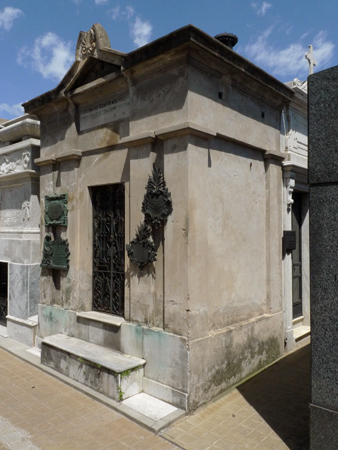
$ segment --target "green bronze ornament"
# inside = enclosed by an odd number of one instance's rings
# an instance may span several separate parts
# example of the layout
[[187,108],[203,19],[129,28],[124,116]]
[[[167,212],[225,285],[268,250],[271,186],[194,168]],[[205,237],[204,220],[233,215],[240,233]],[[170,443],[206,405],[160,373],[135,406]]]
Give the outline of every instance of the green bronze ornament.
[[69,270],[69,259],[70,253],[68,240],[58,239],[52,240],[52,236],[51,233],[47,233],[44,240],[43,248],[42,261],[40,266],[44,268],[64,270]]
[[156,249],[154,243],[150,239],[151,233],[152,231],[150,226],[145,223],[141,223],[138,227],[135,238],[126,247],[127,252],[130,260],[134,263],[140,268],[155,261],[156,261]]
[[45,226],[57,226],[59,225],[64,226],[68,226],[68,194],[57,194],[50,196],[45,196]]
[[155,228],[166,225],[168,216],[173,212],[171,195],[166,186],[166,184],[162,170],[154,164],[153,167],[152,176],[149,176],[148,182],[146,188],[146,192],[142,206],[142,211],[145,216],[145,222]]

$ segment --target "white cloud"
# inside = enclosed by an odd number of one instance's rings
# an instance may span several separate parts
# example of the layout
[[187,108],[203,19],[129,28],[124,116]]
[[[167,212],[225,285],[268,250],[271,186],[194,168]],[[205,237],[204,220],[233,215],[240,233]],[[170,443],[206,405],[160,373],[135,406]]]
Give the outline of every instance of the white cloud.
[[136,19],[131,25],[131,29],[130,29],[133,40],[134,43],[139,47],[144,45],[147,44],[150,40],[151,35],[152,31],[152,26],[148,21],[144,21],[142,20],[138,17],[136,17]]
[[324,31],[320,31],[317,35],[312,41],[316,43],[314,47],[314,55],[317,62],[317,66],[320,66],[321,70],[328,66],[330,62],[333,55],[334,49],[334,44],[331,42],[326,40],[327,35]]
[[259,16],[264,16],[268,9],[270,9],[272,6],[272,4],[264,1],[260,6],[256,3],[251,3],[251,6],[256,10],[256,14]]
[[95,3],[96,5],[105,4],[109,1],[107,0],[95,0]]
[[5,7],[3,11],[0,11],[0,29],[2,29],[2,27],[5,31],[9,31],[12,28],[14,20],[19,18],[19,17],[24,15],[22,11],[19,9],[11,7]]
[[109,14],[113,20],[125,20],[129,23],[130,34],[132,38],[134,43],[139,47],[147,44],[150,40],[152,32],[152,26],[150,22],[142,19],[136,14],[132,6],[127,6],[122,10],[118,4],[116,7],[109,10]]
[[71,43],[66,43],[60,39],[57,35],[51,32],[49,32],[44,35],[37,38],[35,41],[33,48],[29,47],[25,47],[20,50],[17,61],[20,64],[26,67],[30,67],[35,71],[40,73],[45,78],[58,81],[64,76],[66,72],[74,61],[74,56],[71,47]]
[[14,117],[20,116],[24,114],[24,110],[21,105],[22,104],[9,105],[5,103],[1,104],[0,105],[0,114],[3,112],[8,114]]
[[121,13],[120,6],[117,6],[108,11],[108,13],[112,18],[114,20],[120,19],[121,15]]
[[[255,42],[245,47],[245,55],[256,64],[275,75],[279,77],[287,77],[294,78],[301,75],[306,76],[308,73],[308,64],[305,59],[305,54],[308,49],[306,45],[303,45],[300,41],[292,44],[285,48],[277,48],[268,42],[274,26],[271,26],[259,36]],[[321,31],[311,40],[316,43],[314,50],[314,56],[317,61],[317,68],[324,69],[330,61],[333,55],[334,48],[334,44],[328,40],[325,32]]]
[[[130,21],[134,15],[135,14],[135,10],[130,6],[126,6],[125,9],[121,9],[121,8],[118,4],[117,6],[108,11],[108,15],[110,15],[111,16],[113,20],[117,20],[121,21],[122,20],[126,20]],[[101,1],[103,0],[98,0]]]
[[268,9],[270,9],[272,5],[269,3],[265,2],[264,1],[259,9],[258,8],[257,14],[260,16],[264,16]]

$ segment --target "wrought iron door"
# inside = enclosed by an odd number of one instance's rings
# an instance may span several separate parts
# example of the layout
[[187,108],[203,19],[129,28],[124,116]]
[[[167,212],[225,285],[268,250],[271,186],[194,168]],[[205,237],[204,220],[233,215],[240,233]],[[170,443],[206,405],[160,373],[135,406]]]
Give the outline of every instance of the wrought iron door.
[[293,309],[293,317],[294,319],[302,315],[302,261],[301,254],[302,250],[301,245],[301,236],[302,214],[301,201],[302,203],[302,194],[297,192],[293,192],[293,198],[294,202],[292,206],[292,230],[296,232],[296,249],[292,251],[292,275]]
[[8,300],[8,263],[3,263],[2,261],[0,264],[0,323],[6,323],[7,310]]
[[124,184],[117,184],[94,187],[91,189],[93,206],[93,310],[124,316],[124,285],[125,279],[124,266],[125,244],[125,207]]

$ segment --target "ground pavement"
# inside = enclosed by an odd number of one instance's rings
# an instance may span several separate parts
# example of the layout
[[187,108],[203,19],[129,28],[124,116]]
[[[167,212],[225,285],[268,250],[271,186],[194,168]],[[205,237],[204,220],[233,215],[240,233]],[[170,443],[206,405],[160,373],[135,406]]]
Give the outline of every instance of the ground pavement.
[[49,375],[35,367],[0,349],[0,449],[21,450],[83,450],[87,449],[94,450],[106,449],[121,450],[129,449],[148,450],[177,450],[176,446],[131,421],[120,414]]
[[304,450],[308,449],[308,434],[310,383],[310,354],[308,345],[291,354],[239,387],[165,429],[157,436],[106,406],[69,386],[52,376],[5,351],[0,348],[0,449],[21,450],[67,450],[88,449],[97,450],[104,449],[173,450],[177,449],[196,450],[219,449],[225,450],[260,449],[299,449]]
[[161,433],[166,438],[187,450],[204,450],[208,449],[235,450],[251,449],[260,450],[280,450],[284,449],[299,450],[307,450],[309,446],[309,413],[310,391],[310,345],[307,344],[282,359],[247,382],[199,410],[194,414],[183,418]]

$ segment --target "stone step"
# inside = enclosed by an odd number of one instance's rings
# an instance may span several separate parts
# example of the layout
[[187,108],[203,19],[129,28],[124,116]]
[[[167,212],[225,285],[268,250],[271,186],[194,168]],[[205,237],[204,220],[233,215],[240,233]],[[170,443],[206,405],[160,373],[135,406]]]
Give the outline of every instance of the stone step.
[[41,363],[67,376],[88,386],[97,391],[102,393],[115,400],[120,401],[142,392],[142,383],[144,368],[146,361],[108,348],[72,337],[61,334],[56,334],[43,339],[41,345]]

